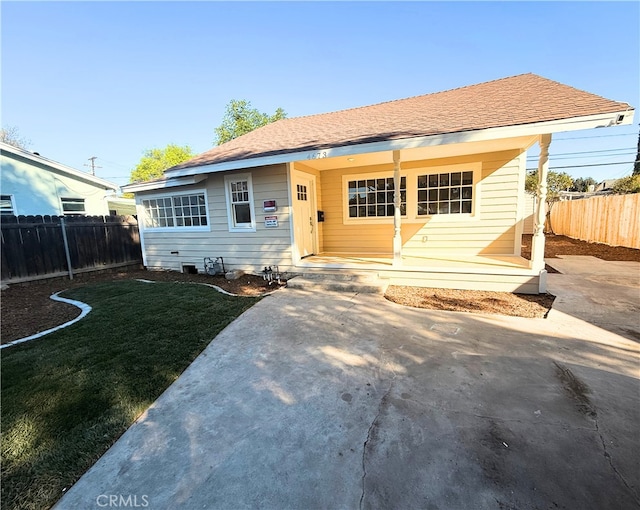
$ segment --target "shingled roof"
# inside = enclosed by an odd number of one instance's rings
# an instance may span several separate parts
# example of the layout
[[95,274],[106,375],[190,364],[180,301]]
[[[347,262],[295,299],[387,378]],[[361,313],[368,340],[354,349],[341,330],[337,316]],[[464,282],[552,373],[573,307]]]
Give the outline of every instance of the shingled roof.
[[170,169],[174,170],[296,152],[319,150],[375,142],[527,124],[618,112],[632,109],[627,103],[614,101],[529,73],[455,89],[362,107],[315,115],[279,120],[214,148]]

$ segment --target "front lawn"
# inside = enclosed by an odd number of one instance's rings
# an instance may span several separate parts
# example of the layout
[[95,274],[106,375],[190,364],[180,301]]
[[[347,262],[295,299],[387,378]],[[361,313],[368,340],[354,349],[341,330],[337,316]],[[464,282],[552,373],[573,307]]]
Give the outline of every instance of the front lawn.
[[239,315],[257,302],[259,298],[229,297],[202,285],[167,283],[145,283],[134,281],[120,281],[92,285],[67,291],[62,296],[89,303],[94,309],[87,317],[74,325],[37,340],[6,349],[2,353],[2,472],[1,507],[9,509],[41,509],[50,507],[117,439],[135,420],[187,367],[219,332]]

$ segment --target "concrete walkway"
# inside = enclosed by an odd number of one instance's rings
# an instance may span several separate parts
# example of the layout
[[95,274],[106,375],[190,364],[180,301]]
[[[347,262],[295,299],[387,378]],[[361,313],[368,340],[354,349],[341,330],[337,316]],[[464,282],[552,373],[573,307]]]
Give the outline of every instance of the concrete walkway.
[[[59,502],[57,509],[83,509],[134,506],[156,509],[360,509],[640,509],[639,382],[640,343],[584,321],[580,278],[566,274],[549,276],[551,290],[562,297],[548,319],[527,319],[404,308],[375,295],[319,293],[287,289],[264,299],[223,331],[188,369]],[[608,299],[598,305],[604,319],[610,304],[616,309],[616,328],[634,330],[638,316],[626,313]],[[640,269],[638,264],[619,267],[620,281],[598,283],[616,296],[629,281],[621,276]]]

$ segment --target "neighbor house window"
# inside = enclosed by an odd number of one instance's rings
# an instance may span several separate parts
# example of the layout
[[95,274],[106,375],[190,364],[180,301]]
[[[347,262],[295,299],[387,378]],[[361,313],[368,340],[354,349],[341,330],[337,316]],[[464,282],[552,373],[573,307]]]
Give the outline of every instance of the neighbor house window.
[[255,215],[253,201],[251,175],[234,175],[225,177],[225,189],[227,201],[229,220],[229,227],[230,231],[255,231],[256,226],[255,221]]
[[13,203],[12,196],[10,195],[0,195],[0,215],[15,215],[15,211]]
[[[394,181],[393,177],[383,178],[355,180],[351,180],[347,182],[348,190],[348,200],[349,218],[384,217],[394,216]],[[402,215],[406,215],[406,177],[402,176],[400,186],[401,204],[400,209]]]
[[64,215],[84,215],[86,211],[85,210],[85,198],[73,198],[61,197],[62,210]]
[[417,208],[418,215],[455,214],[471,213],[473,196],[473,171],[468,171],[461,172],[441,173],[417,176]]
[[145,199],[142,200],[142,204],[145,211],[145,228],[174,228],[205,227],[208,225],[207,206],[204,191],[200,193],[196,193],[176,195]]

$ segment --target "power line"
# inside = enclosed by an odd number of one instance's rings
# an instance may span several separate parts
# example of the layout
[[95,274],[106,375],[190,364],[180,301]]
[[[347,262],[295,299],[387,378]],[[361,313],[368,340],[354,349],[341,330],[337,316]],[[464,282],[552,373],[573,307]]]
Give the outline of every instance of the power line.
[[[606,166],[619,165],[628,164],[632,164],[635,162],[613,162],[611,163],[605,163],[591,164],[577,165],[559,166],[549,167],[550,170],[561,169],[574,168],[589,167]],[[537,170],[537,168],[530,168],[526,170],[529,171]]]
[[[636,147],[631,147],[627,148],[605,149],[600,150],[571,152],[553,154],[552,156],[566,156],[573,155],[588,154],[608,152],[627,151],[636,151]],[[538,156],[527,156],[534,158]]]
[[[578,159],[593,159],[618,157],[627,156],[635,156],[637,151],[632,151],[634,152],[630,152],[611,154],[594,154],[581,156],[577,155],[573,156],[564,156],[556,157],[550,156],[549,161],[567,160]],[[538,157],[528,157],[527,160],[532,161],[539,159]]]
[[87,159],[92,163],[88,164],[84,164],[83,166],[91,167],[91,175],[95,176],[95,169],[98,168],[102,168],[101,166],[97,166],[95,163],[95,161],[97,158],[98,157],[94,156]]
[[597,135],[581,137],[558,138],[553,138],[553,142],[568,140],[579,140],[586,139],[603,138],[607,137],[628,136],[637,136],[637,133],[616,133],[618,134],[601,135]]
[[130,165],[126,165],[119,163],[110,161],[103,158],[101,158],[103,162],[113,165],[128,169],[130,168]]

